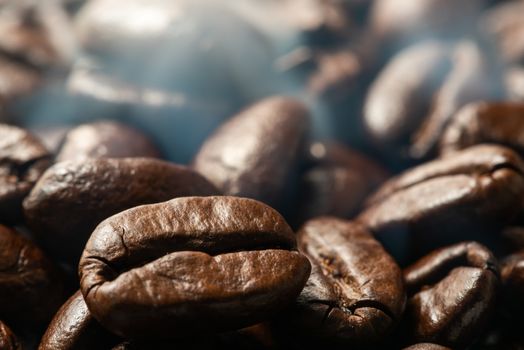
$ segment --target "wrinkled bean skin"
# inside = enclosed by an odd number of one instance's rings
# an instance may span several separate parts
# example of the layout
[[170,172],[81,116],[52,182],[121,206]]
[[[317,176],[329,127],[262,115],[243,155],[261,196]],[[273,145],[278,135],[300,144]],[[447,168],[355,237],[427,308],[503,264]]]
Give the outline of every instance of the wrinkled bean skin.
[[108,218],[96,228],[86,246],[79,265],[81,291],[92,314],[104,327],[119,335],[135,337],[149,336],[176,337],[241,328],[264,320],[290,303],[300,292],[310,274],[310,266],[306,258],[293,250],[295,246],[294,234],[282,217],[270,207],[254,200],[232,197],[184,197],[161,203],[137,207]]
[[299,231],[297,237],[300,251],[308,257],[313,267],[312,273],[304,289],[282,322],[285,332],[295,336],[295,339],[315,339],[324,343],[341,346],[367,346],[378,343],[391,331],[400,318],[405,306],[405,292],[400,269],[395,262],[374,238],[362,227],[353,223],[330,217],[321,217],[306,222]]
[[76,350],[105,349],[109,348],[118,342],[117,338],[101,327],[91,315],[79,290],[74,295],[70,297],[62,307],[58,311],[49,325],[39,345],[38,350]]
[[308,113],[302,104],[292,99],[284,97],[273,97],[261,101],[233,117],[220,127],[204,144],[196,156],[193,165],[196,170],[207,178],[221,190],[224,194],[252,198],[273,205],[277,204],[281,198],[287,180],[298,158],[299,150],[308,125]]
[[418,343],[420,344],[413,345],[403,349],[404,350],[451,350],[450,348],[442,346],[436,344],[426,343]]
[[494,103],[486,102],[477,102],[464,107],[455,115],[442,136],[440,148],[441,154],[446,154],[478,144],[483,143],[495,143],[507,146],[517,151],[520,155],[524,155],[524,137],[522,136],[524,132],[524,103],[508,102],[498,102]]
[[524,320],[522,313],[524,310],[524,251],[523,250],[511,255],[503,260],[501,264],[501,275],[503,287],[503,293],[504,303],[508,311],[516,320],[520,321]]
[[50,164],[50,155],[43,145],[32,135],[26,131],[18,127],[0,124],[0,222],[7,223],[13,223],[21,221],[22,217],[22,202],[24,198],[28,193],[41,175]]
[[0,305],[0,313],[5,321],[16,330],[20,326],[26,329],[43,326],[50,320],[62,301],[63,289],[61,278],[51,263],[37,246],[17,232],[0,224],[0,300],[4,301]]
[[408,302],[406,310],[406,327],[409,341],[425,341],[434,342],[459,349],[466,347],[479,337],[492,313],[500,283],[500,273],[498,263],[490,251],[480,244],[473,242],[465,242],[439,249],[424,257],[404,270],[404,278],[408,292]]
[[448,157],[437,159],[411,169],[388,181],[369,199],[367,208],[357,218],[387,244],[407,245],[391,247],[397,251],[398,257],[405,255],[408,248],[414,255],[422,254],[439,245],[455,243],[468,238],[481,239],[481,233],[488,233],[510,221],[518,214],[522,207],[522,196],[524,189],[524,164],[515,152],[504,147],[493,145],[479,145],[452,154]]
[[21,350],[23,349],[21,345],[15,335],[7,325],[0,321],[0,349],[5,350]]
[[[412,133],[420,127],[434,93],[441,84],[451,66],[450,47],[442,43],[430,41],[405,49],[392,58],[372,84],[367,95],[364,108],[364,124],[369,135],[381,150],[388,152],[393,148],[395,153],[406,156],[407,150],[402,148],[407,147]],[[416,71],[413,67],[417,67]]]
[[92,123],[80,125],[68,132],[56,158],[57,162],[68,160],[83,160],[89,158],[102,158],[147,157],[156,158],[160,158],[160,153],[156,147],[148,137],[137,130],[124,124],[111,121],[101,121]]
[[25,219],[49,251],[61,258],[76,264],[90,234],[101,221],[123,210],[140,205],[161,202],[177,197],[214,195],[218,194],[218,190],[204,178],[189,168],[150,158],[99,158],[57,163],[46,171],[24,202]]

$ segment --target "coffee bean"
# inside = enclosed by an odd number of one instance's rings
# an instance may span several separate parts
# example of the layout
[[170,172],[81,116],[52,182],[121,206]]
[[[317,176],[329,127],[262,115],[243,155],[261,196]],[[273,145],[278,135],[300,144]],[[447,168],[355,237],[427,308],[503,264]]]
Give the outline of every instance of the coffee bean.
[[516,216],[522,208],[522,196],[524,189],[524,164],[515,152],[504,147],[493,145],[478,145],[452,154],[448,157],[434,160],[409,170],[385,183],[368,201],[367,207],[357,218],[392,249],[397,257],[405,257],[408,251],[419,256],[433,247],[453,243],[466,239],[489,239],[495,235],[492,231],[498,230]]
[[14,333],[9,328],[8,326],[1,321],[0,322],[0,349],[5,350],[22,350],[22,347]]
[[312,273],[305,287],[286,317],[281,318],[285,332],[289,332],[297,341],[319,338],[323,344],[351,346],[365,346],[380,343],[399,321],[405,305],[405,293],[400,269],[395,262],[375,239],[362,227],[353,223],[329,217],[324,217],[311,220],[305,223],[298,233],[299,250],[308,257],[313,267]]
[[469,105],[460,110],[453,118],[442,137],[441,142],[440,150],[442,154],[446,154],[481,143],[498,143],[514,149],[521,155],[524,155],[524,141],[521,136],[524,131],[524,103],[504,102],[491,103],[485,102],[478,102]]
[[50,155],[43,145],[32,135],[28,132],[18,127],[0,124],[0,222],[4,222],[11,223],[20,221],[22,216],[22,202],[40,176],[50,164]]
[[4,321],[8,322],[15,330],[20,327],[27,330],[33,327],[39,327],[49,321],[62,302],[63,293],[62,280],[54,267],[37,246],[19,233],[8,227],[0,225],[0,268],[2,272],[0,280],[0,313]]
[[503,300],[508,313],[510,313],[515,320],[522,321],[523,319],[521,315],[524,310],[524,299],[523,295],[524,291],[524,251],[523,250],[511,255],[503,260],[502,263],[501,273],[503,288]]
[[451,350],[450,348],[435,344],[427,343],[421,343],[414,345],[405,348],[402,350]]
[[118,214],[102,222],[91,235],[80,261],[79,269],[82,293],[92,314],[103,326],[120,335],[130,337],[156,336],[165,337],[178,337],[244,327],[264,320],[287,305],[299,294],[309,275],[310,266],[306,258],[294,251],[295,241],[294,234],[280,215],[268,206],[254,200],[231,197],[185,197],[162,203],[137,207]]
[[408,48],[395,55],[380,73],[369,89],[364,108],[364,124],[370,137],[381,150],[399,155],[407,156],[407,150],[403,149],[409,146],[409,140],[413,132],[419,128],[427,111],[433,95],[451,68],[451,59],[450,55],[452,47],[442,43],[429,41]]
[[481,333],[487,324],[493,310],[499,286],[499,266],[491,252],[486,247],[474,242],[465,242],[439,249],[424,257],[404,270],[404,278],[408,292],[408,302],[406,310],[406,325],[409,341],[427,341],[434,342],[455,348],[463,348],[472,343]]
[[160,152],[149,138],[138,130],[124,124],[112,121],[99,121],[97,122],[81,125],[74,128],[67,133],[56,159],[57,161],[74,160],[83,160],[87,158],[101,158],[144,157],[160,158]]
[[275,205],[282,199],[284,187],[299,155],[299,149],[308,124],[308,113],[302,104],[292,99],[284,97],[272,97],[257,103],[230,119],[217,130],[204,144],[196,156],[194,162],[194,168],[219,188],[224,194],[251,198]]
[[144,158],[101,158],[57,163],[46,171],[24,202],[24,210],[27,223],[31,227],[48,250],[60,258],[72,263],[76,264],[91,232],[103,220],[123,210],[140,205],[161,202],[177,197],[214,195],[218,194],[218,190],[200,175],[185,167],[154,159]]
[[79,290],[73,295],[67,301],[58,311],[49,325],[42,339],[38,348],[40,350],[77,350],[100,349],[107,349],[118,342],[117,337],[111,334],[106,330],[101,327],[98,323],[91,315]]

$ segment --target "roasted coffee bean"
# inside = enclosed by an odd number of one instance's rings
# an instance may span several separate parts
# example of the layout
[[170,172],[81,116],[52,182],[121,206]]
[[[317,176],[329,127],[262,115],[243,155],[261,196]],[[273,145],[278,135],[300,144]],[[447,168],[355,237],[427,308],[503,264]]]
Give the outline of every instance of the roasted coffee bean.
[[138,205],[162,202],[176,197],[216,195],[219,191],[199,174],[185,167],[150,158],[100,158],[57,163],[45,172],[24,202],[24,211],[27,223],[49,251],[66,261],[76,264],[91,232],[103,220],[121,211]]
[[412,133],[418,129],[422,123],[434,93],[440,86],[451,66],[451,59],[450,55],[452,47],[442,43],[429,41],[408,48],[395,55],[380,73],[369,89],[364,108],[364,124],[370,136],[380,149],[386,152],[407,156],[407,147]]
[[507,241],[508,245],[513,252],[516,249],[524,249],[524,227],[520,226],[508,226],[503,229],[501,233],[502,238]]
[[481,143],[494,143],[501,144],[514,149],[521,155],[524,155],[524,139],[521,137],[524,132],[524,103],[508,102],[500,102],[494,103],[482,102],[478,102],[466,106],[457,113],[453,118],[442,137],[441,141],[440,150],[442,154],[446,154]]
[[274,205],[278,204],[282,198],[284,187],[300,154],[299,150],[308,125],[308,112],[302,104],[290,98],[282,97],[272,97],[259,102],[235,116],[220,127],[204,144],[196,156],[194,162],[194,168],[219,188],[224,194],[252,198]]
[[83,160],[87,158],[102,158],[145,157],[160,158],[160,152],[149,138],[138,130],[124,124],[112,121],[99,121],[97,122],[81,125],[69,131],[64,140],[55,161],[76,160]]
[[0,222],[14,223],[21,220],[22,214],[22,202],[40,176],[50,164],[50,155],[43,145],[32,135],[28,132],[18,127],[0,124]]
[[489,10],[480,20],[479,26],[486,35],[488,39],[491,39],[495,47],[497,53],[505,63],[511,63],[520,64],[524,63],[524,19],[522,15],[524,8],[524,4],[520,1],[507,1]]
[[130,337],[179,337],[235,329],[254,324],[270,317],[293,301],[302,289],[310,273],[310,266],[306,258],[293,250],[295,246],[294,234],[282,217],[274,209],[254,200],[232,197],[184,197],[162,203],[136,207],[113,216],[101,223],[90,237],[79,264],[81,291],[92,314],[104,327],[120,335]]
[[14,333],[13,333],[10,328],[1,321],[0,322],[0,349],[5,350],[22,350],[22,347]]
[[503,286],[503,293],[504,303],[508,311],[512,316],[515,319],[519,321],[523,321],[522,313],[524,312],[524,250],[523,250],[511,255],[502,261],[501,275]]
[[502,89],[502,81],[498,82],[490,63],[484,52],[473,41],[464,41],[457,44],[453,53],[453,68],[446,77],[442,85],[435,94],[426,120],[413,138],[414,142],[410,149],[410,156],[416,158],[427,158],[435,154],[439,139],[444,129],[449,123],[453,116],[461,107],[470,102],[485,99],[493,99],[500,96]]
[[309,149],[311,161],[315,166],[303,174],[297,202],[297,220],[301,223],[316,216],[329,215],[344,218],[349,218],[355,214],[366,197],[373,191],[386,179],[387,175],[386,171],[372,160],[363,155],[340,144],[334,143],[322,143],[318,142],[311,145]]
[[403,349],[404,350],[451,350],[450,348],[435,344],[429,343],[418,343],[420,344],[416,344]]
[[398,258],[406,257],[408,250],[413,255],[423,254],[434,247],[457,242],[466,239],[489,239],[495,235],[489,233],[493,230],[498,230],[513,219],[522,209],[522,199],[524,188],[524,164],[517,154],[510,149],[494,145],[478,145],[416,167],[386,182],[368,201],[368,207],[357,217],[392,250]]
[[91,315],[79,290],[73,295],[67,301],[58,311],[49,325],[42,339],[38,348],[40,350],[78,350],[101,349],[107,349],[118,343],[118,338],[106,330],[101,327],[98,323]]
[[406,327],[409,341],[426,341],[439,343],[456,349],[468,347],[481,333],[487,324],[492,312],[499,287],[499,267],[493,255],[486,247],[474,242],[464,242],[454,245],[439,249],[424,257],[404,270],[404,278],[408,292],[408,302],[406,310]]
[[284,317],[278,317],[283,323],[284,331],[295,337],[296,341],[311,339],[319,340],[324,344],[351,346],[365,346],[380,343],[399,321],[405,305],[406,297],[400,268],[376,240],[363,227],[350,222],[328,217],[323,217],[307,221],[298,233],[299,250],[308,257],[313,267],[311,276],[295,304]]
[[49,321],[62,302],[63,290],[61,278],[51,263],[37,246],[19,233],[5,226],[0,225],[0,271],[2,271],[0,279],[0,313],[3,319],[13,328],[22,327],[26,330],[32,327],[39,327]]

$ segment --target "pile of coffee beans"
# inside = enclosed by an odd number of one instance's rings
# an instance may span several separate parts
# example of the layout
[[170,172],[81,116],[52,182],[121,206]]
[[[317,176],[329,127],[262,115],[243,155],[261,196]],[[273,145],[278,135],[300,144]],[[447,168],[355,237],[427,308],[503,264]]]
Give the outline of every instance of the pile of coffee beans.
[[524,350],[524,0],[9,0],[0,3],[0,350],[291,349]]

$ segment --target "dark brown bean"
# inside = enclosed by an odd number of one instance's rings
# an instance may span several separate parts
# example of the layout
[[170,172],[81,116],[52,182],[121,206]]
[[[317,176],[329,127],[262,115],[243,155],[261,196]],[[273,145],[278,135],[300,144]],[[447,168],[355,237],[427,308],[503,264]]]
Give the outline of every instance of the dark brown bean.
[[194,162],[194,168],[219,188],[224,194],[252,198],[271,204],[277,204],[282,197],[282,193],[287,180],[298,158],[300,145],[304,137],[308,124],[308,113],[304,106],[294,99],[283,97],[272,97],[259,102],[230,119],[217,130],[204,144],[196,156]]
[[399,320],[404,309],[406,298],[400,269],[395,262],[375,239],[363,227],[350,222],[328,217],[324,217],[311,220],[305,223],[298,233],[299,250],[309,258],[313,267],[312,273],[305,287],[287,316],[283,319],[283,327],[290,330],[297,341],[312,339],[320,339],[323,343],[350,346],[358,346],[376,344],[384,340],[385,336],[391,331]]
[[493,310],[499,286],[499,266],[491,252],[486,247],[474,242],[465,242],[439,249],[424,257],[414,264],[404,270],[404,278],[408,292],[408,304],[406,310],[406,325],[409,341],[425,341],[434,342],[455,348],[463,348],[472,343],[481,333],[487,324]]
[[15,335],[8,326],[1,321],[0,322],[0,349],[5,350],[23,350],[22,346]]
[[524,132],[524,103],[512,102],[499,102],[495,103],[483,102],[478,102],[466,106],[459,111],[453,118],[442,137],[441,141],[440,150],[442,154],[446,154],[481,143],[496,143],[512,148],[521,155],[524,155],[524,139],[521,137]]
[[100,121],[82,125],[75,127],[67,133],[56,159],[57,162],[68,160],[83,160],[87,158],[112,158],[135,157],[145,157],[160,158],[160,152],[149,138],[138,130],[124,124],[112,121]]
[[21,220],[22,216],[22,202],[33,186],[41,175],[50,164],[50,155],[38,139],[28,132],[18,127],[0,124],[0,222],[14,223]]
[[427,343],[418,343],[420,344],[413,345],[403,349],[404,350],[451,350],[450,348],[435,344]]
[[188,168],[159,160],[147,158],[101,158],[57,163],[46,171],[24,202],[24,210],[27,223],[35,232],[48,250],[59,257],[75,264],[78,260],[90,234],[101,221],[123,210],[140,205],[161,202],[177,197],[214,195],[218,194],[218,190],[200,175]]
[[503,286],[503,300],[508,313],[512,316],[514,320],[520,322],[524,320],[522,314],[524,311],[524,250],[520,250],[520,251],[505,258],[502,262],[501,274]]
[[158,204],[137,207],[118,214],[102,222],[93,233],[80,260],[81,291],[92,314],[102,325],[119,335],[136,337],[145,336],[178,337],[209,332],[241,328],[264,320],[290,303],[299,294],[309,275],[310,266],[306,258],[293,250],[295,245],[294,234],[280,215],[268,206],[254,200],[231,197],[185,197]]
[[105,349],[109,348],[118,342],[117,337],[111,334],[106,330],[101,327],[98,323],[91,315],[79,290],[74,295],[70,297],[62,307],[58,311],[49,325],[38,347],[39,350],[76,350]]
[[2,273],[0,277],[0,312],[4,321],[8,322],[13,328],[22,327],[26,330],[47,324],[63,300],[63,287],[61,278],[51,263],[37,246],[17,232],[0,224],[0,269]]
[[524,188],[524,164],[518,155],[510,149],[494,145],[479,145],[452,154],[448,157],[435,160],[411,169],[387,182],[369,199],[367,209],[361,213],[358,219],[382,239],[397,244],[404,244],[401,237],[407,235],[406,247],[399,250],[410,250],[416,254],[422,254],[439,245],[454,243],[466,239],[480,239],[482,233],[501,228],[518,214],[522,208],[522,199]]

